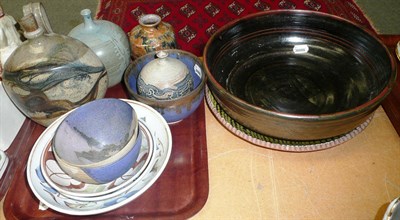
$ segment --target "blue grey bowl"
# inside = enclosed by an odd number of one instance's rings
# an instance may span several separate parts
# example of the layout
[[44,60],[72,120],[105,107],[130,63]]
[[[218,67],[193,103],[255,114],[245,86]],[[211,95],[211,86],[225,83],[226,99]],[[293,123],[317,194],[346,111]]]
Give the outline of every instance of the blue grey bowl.
[[157,110],[164,118],[169,123],[175,123],[180,121],[192,114],[198,107],[203,100],[204,96],[204,90],[206,79],[202,61],[194,55],[188,52],[176,49],[163,50],[168,53],[169,57],[177,59],[183,62],[187,66],[194,81],[194,89],[187,94],[178,98],[170,100],[155,100],[138,94],[137,81],[139,74],[144,66],[151,61],[155,59],[157,52],[152,52],[138,58],[129,65],[124,75],[124,82],[128,91],[129,97],[140,102],[147,104]]
[[55,133],[53,140],[53,151],[56,159],[62,169],[73,178],[84,182],[93,183],[105,183],[116,179],[128,170],[136,160],[141,146],[141,133],[139,129],[137,116],[133,108],[127,103],[118,99],[101,99],[82,105],[70,113],[60,124]]

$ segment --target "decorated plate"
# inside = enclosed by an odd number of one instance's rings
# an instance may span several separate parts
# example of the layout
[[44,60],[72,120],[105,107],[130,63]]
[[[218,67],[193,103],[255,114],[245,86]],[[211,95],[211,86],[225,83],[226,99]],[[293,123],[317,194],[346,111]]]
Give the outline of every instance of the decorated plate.
[[151,187],[161,174],[165,168],[171,155],[172,145],[172,138],[170,129],[164,118],[156,111],[152,108],[142,103],[131,100],[124,100],[134,108],[138,115],[139,121],[150,131],[151,139],[154,144],[154,148],[153,155],[150,160],[149,164],[138,178],[137,183],[130,187],[126,187],[124,192],[114,197],[98,201],[82,201],[67,197],[49,185],[49,184],[43,176],[40,160],[42,153],[46,148],[51,140],[57,127],[66,115],[59,118],[49,126],[45,130],[38,139],[33,147],[28,160],[27,169],[27,175],[28,183],[35,196],[40,200],[41,204],[56,211],[71,215],[92,215],[107,212],[118,208],[128,203],[144,193],[147,189]]
[[150,162],[151,157],[153,150],[153,143],[150,132],[142,122],[139,122],[139,129],[143,132],[142,145],[136,163],[123,175],[114,181],[104,184],[95,184],[85,183],[74,179],[64,172],[60,167],[55,159],[52,149],[52,141],[50,140],[42,154],[41,159],[41,171],[47,183],[59,192],[68,197],[84,201],[94,201],[101,200],[113,197],[121,193],[126,190],[120,190],[127,187],[129,188],[136,183],[136,181]]

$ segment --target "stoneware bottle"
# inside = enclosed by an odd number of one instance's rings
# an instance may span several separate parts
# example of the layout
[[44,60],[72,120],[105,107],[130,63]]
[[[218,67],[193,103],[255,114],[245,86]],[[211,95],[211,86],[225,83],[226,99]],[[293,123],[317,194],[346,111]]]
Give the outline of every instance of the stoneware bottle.
[[[0,56],[1,66],[3,67],[5,63],[11,54],[18,46],[22,44],[21,37],[17,30],[15,26],[17,22],[15,20],[12,16],[5,14],[0,4]],[[1,70],[0,75],[0,77],[2,72]]]
[[25,16],[31,13],[33,14],[39,27],[40,27],[43,29],[44,33],[54,33],[51,26],[45,10],[43,5],[39,2],[32,2],[23,6],[23,12],[24,16]]
[[135,26],[129,33],[129,40],[131,45],[132,53],[133,58],[137,58],[150,52],[166,49],[174,49],[178,47],[176,41],[173,27],[168,23],[162,21],[161,17],[155,14],[148,14],[140,17],[139,20],[139,25]]
[[174,58],[168,57],[168,52],[160,51],[156,54],[158,59],[155,59],[146,64],[139,73],[137,85],[139,94],[145,97],[154,99],[159,100],[171,100],[176,99],[183,96],[187,94],[193,90],[194,84],[193,78],[189,71],[187,67],[183,62],[179,60]]
[[84,44],[77,40],[67,36],[56,34],[44,34],[43,28],[38,27],[34,15],[30,14],[21,18],[20,25],[24,31],[24,35],[27,39],[14,51],[4,65],[3,84],[6,92],[15,105],[28,117],[34,121],[46,127],[63,114],[85,103],[99,98],[103,98],[107,89],[108,81],[107,73],[103,64],[94,52]]
[[80,12],[83,17],[84,23],[80,24],[71,30],[68,35],[83,42],[93,50],[103,63],[107,71],[109,78],[109,88],[121,82],[122,76],[130,61],[130,47],[127,35],[119,26],[109,21],[103,20],[92,20],[90,9],[85,9]]

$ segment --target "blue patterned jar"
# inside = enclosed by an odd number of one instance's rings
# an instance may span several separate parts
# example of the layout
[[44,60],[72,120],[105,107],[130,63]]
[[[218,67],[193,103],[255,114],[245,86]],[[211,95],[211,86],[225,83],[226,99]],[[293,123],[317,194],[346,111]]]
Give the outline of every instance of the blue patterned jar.
[[168,57],[168,53],[164,51],[160,51],[156,54],[157,58],[151,61],[143,67],[138,77],[137,84],[139,94],[145,97],[154,99],[159,100],[172,100],[184,96],[193,90],[194,84],[193,78],[189,71],[187,67],[183,62],[179,60],[174,58]]

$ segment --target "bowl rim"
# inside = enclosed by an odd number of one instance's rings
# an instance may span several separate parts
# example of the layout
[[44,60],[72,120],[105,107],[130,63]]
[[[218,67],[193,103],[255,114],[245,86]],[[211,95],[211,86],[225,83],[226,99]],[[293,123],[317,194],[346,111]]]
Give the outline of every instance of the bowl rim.
[[[216,90],[223,95],[229,97],[242,106],[250,106],[254,111],[283,119],[297,119],[305,121],[313,121],[330,120],[350,117],[358,114],[361,112],[366,112],[377,108],[380,103],[391,91],[397,76],[397,66],[393,56],[388,49],[373,31],[361,26],[361,25],[336,15],[315,11],[293,9],[279,9],[279,10],[256,12],[231,21],[217,30],[209,39],[206,44],[203,51],[203,61],[204,67],[210,87],[215,87]],[[209,70],[209,64],[204,56],[207,54],[211,44],[221,34],[242,21],[252,19],[252,18],[264,15],[273,15],[276,14],[287,14],[310,15],[314,15],[335,20],[349,24],[373,38],[385,51],[389,59],[391,67],[391,71],[390,78],[386,86],[372,99],[362,104],[349,109],[332,113],[316,114],[305,114],[287,113],[264,109],[248,102],[235,96],[226,90],[223,86],[218,83]]]
[[106,166],[116,162],[115,158],[120,158],[125,156],[126,155],[134,149],[139,148],[141,147],[141,143],[139,144],[136,140],[138,139],[140,135],[143,135],[139,128],[137,132],[131,138],[128,142],[121,150],[104,160],[93,163],[87,164],[79,164],[73,163],[60,157],[58,153],[56,151],[54,147],[54,142],[52,145],[52,150],[55,157],[57,161],[59,160],[68,165],[71,166],[82,168],[97,168]]
[[204,88],[205,84],[207,80],[207,75],[205,69],[204,63],[201,59],[190,52],[178,49],[163,49],[169,54],[183,54],[192,58],[200,65],[202,72],[198,86],[188,93],[178,98],[166,100],[159,100],[148,98],[137,93],[133,91],[129,84],[129,77],[131,74],[131,70],[141,61],[146,58],[151,57],[155,57],[153,56],[160,51],[154,51],[137,58],[132,62],[128,66],[124,73],[124,83],[127,90],[129,94],[131,94],[136,98],[142,100],[149,105],[154,105],[158,106],[160,105],[165,107],[168,106],[177,106],[177,101],[182,100],[189,98],[198,96]]

